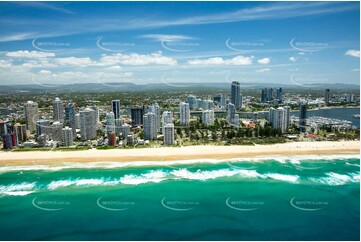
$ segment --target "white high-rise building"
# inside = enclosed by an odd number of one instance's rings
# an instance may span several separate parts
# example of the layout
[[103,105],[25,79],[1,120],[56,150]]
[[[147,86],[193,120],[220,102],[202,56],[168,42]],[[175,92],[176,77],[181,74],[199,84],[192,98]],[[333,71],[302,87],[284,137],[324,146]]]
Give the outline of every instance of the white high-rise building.
[[80,129],[80,113],[76,113],[75,116],[75,127],[76,129]]
[[30,132],[31,134],[34,130],[35,131],[36,126],[36,122],[37,122],[39,118],[38,103],[32,101],[28,101],[25,105],[24,109],[25,113],[25,117],[27,130],[31,131]]
[[197,107],[197,100],[195,96],[193,95],[189,95],[186,100],[189,105],[190,109],[193,110],[197,108],[196,105]]
[[204,110],[206,111],[202,111],[202,124],[206,126],[210,126],[214,125],[214,119],[215,121],[214,115],[214,111],[212,110]]
[[158,104],[156,103],[152,105],[151,108],[151,112],[155,113],[156,117],[156,130],[159,131],[160,127],[160,108]]
[[234,119],[236,112],[236,108],[234,104],[232,103],[228,103],[227,106],[227,118],[226,118],[228,123],[233,125],[234,123]]
[[164,145],[173,145],[174,143],[174,125],[173,123],[169,123],[164,126]]
[[189,104],[187,103],[181,102],[180,105],[180,125],[183,126],[188,126],[190,121],[190,111]]
[[53,102],[53,120],[56,121],[61,122],[59,123],[64,123],[64,110],[63,103],[57,96]]
[[269,113],[269,123],[273,125],[271,126],[276,129],[280,129],[283,133],[284,132],[289,128],[290,114],[290,109],[287,105],[286,107],[280,107],[276,109],[272,108],[270,108]]
[[214,108],[214,104],[212,100],[203,100],[203,110],[209,110]]
[[63,146],[72,146],[73,144],[73,133],[72,128],[71,128],[67,126],[64,128],[62,128],[62,138]]
[[51,132],[50,124],[49,120],[45,120],[41,119],[41,120],[36,121],[36,136],[38,137],[42,134],[44,134],[48,136],[52,133]]
[[90,140],[96,138],[96,126],[97,128],[96,119],[96,114],[94,110],[90,108],[86,108],[80,111],[80,124],[81,134],[81,138],[83,141],[88,140]]
[[62,133],[63,123],[59,122],[60,121],[57,121],[53,122],[53,123],[50,128],[51,128],[51,134],[52,140],[60,142],[62,142]]
[[150,112],[144,115],[143,116],[143,120],[144,134],[144,138],[150,140],[156,139],[157,138],[156,121],[156,116],[154,113]]
[[162,133],[164,136],[164,127],[167,125],[165,124],[173,123],[173,112],[171,111],[164,111],[162,114]]

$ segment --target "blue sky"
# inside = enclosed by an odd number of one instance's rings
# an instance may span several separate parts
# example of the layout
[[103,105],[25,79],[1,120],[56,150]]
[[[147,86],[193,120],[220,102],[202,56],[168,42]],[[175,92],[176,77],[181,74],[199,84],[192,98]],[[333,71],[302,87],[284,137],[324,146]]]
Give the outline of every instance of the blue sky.
[[132,82],[138,84],[165,82],[171,85],[181,82],[229,82],[237,80],[243,85],[257,82],[307,85],[311,83],[343,83],[358,84],[360,79],[360,27],[359,23],[360,11],[358,2],[0,2],[0,84],[62,84],[96,82],[102,83],[117,82]]

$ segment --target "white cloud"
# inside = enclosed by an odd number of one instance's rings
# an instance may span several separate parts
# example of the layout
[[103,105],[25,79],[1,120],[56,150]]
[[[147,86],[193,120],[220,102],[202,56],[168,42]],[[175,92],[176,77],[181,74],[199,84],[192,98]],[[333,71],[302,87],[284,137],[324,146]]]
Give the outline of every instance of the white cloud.
[[259,59],[257,62],[260,64],[264,64],[265,65],[269,64],[271,60],[269,59],[271,58],[261,58],[263,59]]
[[41,70],[40,69],[39,74],[51,74],[51,71],[47,70]]
[[176,65],[177,61],[170,57],[167,57],[162,54],[162,52],[155,52],[157,53],[145,54],[145,55],[134,53],[127,55],[119,53],[118,54],[110,55],[103,55],[100,59],[100,63],[106,65],[114,65],[118,64],[129,65],[148,65],[152,64],[159,65]]
[[355,72],[359,72],[361,70],[359,69],[352,69],[351,71]]
[[297,60],[297,58],[295,57],[291,57],[288,59],[292,62],[296,62]]
[[56,58],[54,59],[55,63],[60,65],[63,66],[77,66],[84,67],[88,66],[92,64],[96,64],[95,62],[88,57],[80,57],[82,58],[76,57],[66,57],[62,58]]
[[188,64],[193,65],[248,65],[252,64],[252,57],[246,57],[240,55],[230,59],[224,59],[220,57],[216,57],[200,60],[202,59],[198,59],[190,60],[188,62]]
[[6,60],[0,60],[0,68],[2,68],[11,67],[12,65],[12,63],[10,61]]
[[109,71],[119,71],[123,69],[121,66],[117,65],[113,66],[112,66],[105,68],[105,69]]
[[139,37],[144,38],[152,39],[158,41],[170,41],[168,42],[175,41],[187,40],[196,39],[194,38],[189,36],[181,35],[174,35],[156,34],[145,34],[147,35],[142,35]]
[[36,51],[21,50],[17,51],[7,52],[6,55],[8,57],[23,58],[38,59],[51,57],[55,57],[55,53]]
[[269,68],[265,68],[263,69],[259,69],[255,71],[261,73],[271,71],[271,69]]
[[358,50],[349,50],[345,52],[345,55],[352,56],[352,57],[356,57],[360,58],[360,51]]

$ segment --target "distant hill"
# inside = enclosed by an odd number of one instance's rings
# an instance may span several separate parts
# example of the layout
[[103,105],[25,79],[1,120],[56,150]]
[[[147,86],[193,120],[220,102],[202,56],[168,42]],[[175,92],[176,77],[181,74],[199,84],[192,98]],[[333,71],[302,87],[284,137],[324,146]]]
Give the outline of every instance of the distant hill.
[[[40,85],[31,84],[25,85],[0,85],[0,92],[43,91],[77,91],[81,92],[92,91],[98,92],[123,91],[140,91],[163,90],[179,90],[202,89],[229,89],[231,84],[229,83],[157,83],[151,83],[142,85],[131,83],[83,83],[81,84],[53,85],[54,84]],[[309,89],[320,90],[327,88],[336,90],[345,90],[360,89],[360,86],[355,84],[333,83],[317,83],[309,85],[298,85],[275,83],[253,83],[245,84],[241,83],[241,89],[261,89],[266,87],[271,88],[271,87],[276,88],[280,87],[290,89],[300,89],[305,90]]]

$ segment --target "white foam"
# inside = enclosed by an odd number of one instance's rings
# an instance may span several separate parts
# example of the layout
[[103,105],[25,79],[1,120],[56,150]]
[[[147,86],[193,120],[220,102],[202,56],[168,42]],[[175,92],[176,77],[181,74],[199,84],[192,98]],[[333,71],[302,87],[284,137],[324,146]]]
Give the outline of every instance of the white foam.
[[316,178],[310,178],[308,179],[314,182],[323,184],[328,185],[335,186],[344,185],[348,183],[356,183],[360,181],[360,173],[349,173],[348,175],[331,172],[325,174],[327,175],[326,177]]
[[184,179],[197,180],[203,180],[214,179],[220,177],[225,177],[234,176],[234,175],[239,173],[238,171],[234,170],[224,169],[208,171],[204,171],[198,170],[195,172],[191,172],[188,170],[184,168],[184,169],[175,170],[170,173],[173,175]]
[[285,181],[289,182],[294,183],[298,182],[299,176],[297,175],[289,175],[274,173],[268,173],[264,175],[272,179],[276,180]]
[[34,190],[36,186],[36,182],[30,183],[22,182],[24,183],[17,184],[13,184],[5,186],[0,186],[0,194],[10,195],[17,196],[22,196],[35,192]]
[[25,196],[29,194],[36,192],[34,191],[16,191],[12,192],[3,192],[3,194],[11,196]]
[[162,171],[151,171],[151,172],[139,175],[138,176],[133,174],[127,175],[124,176],[120,178],[120,182],[123,184],[131,185],[135,185],[147,183],[151,182],[156,183],[158,183],[166,179],[167,173],[166,173]]

